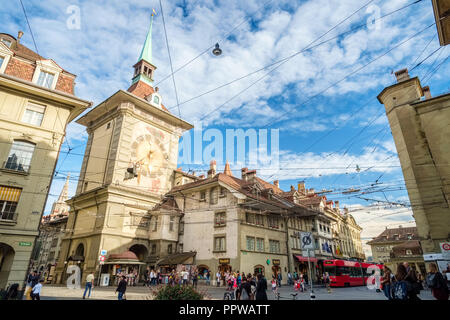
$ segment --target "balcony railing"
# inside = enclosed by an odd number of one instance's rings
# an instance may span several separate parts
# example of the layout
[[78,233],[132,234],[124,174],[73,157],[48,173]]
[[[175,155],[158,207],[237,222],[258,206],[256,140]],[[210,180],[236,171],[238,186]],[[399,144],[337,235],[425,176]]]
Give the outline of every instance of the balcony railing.
[[24,174],[28,174],[30,170],[30,165],[24,165],[16,162],[8,161],[4,161],[2,167],[2,169],[6,169],[6,170],[19,172]]

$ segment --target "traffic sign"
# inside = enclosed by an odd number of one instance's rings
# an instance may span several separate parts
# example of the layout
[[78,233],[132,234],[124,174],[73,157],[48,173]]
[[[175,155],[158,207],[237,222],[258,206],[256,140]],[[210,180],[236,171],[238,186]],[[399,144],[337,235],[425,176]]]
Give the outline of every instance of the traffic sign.
[[312,235],[310,232],[301,232],[301,239],[302,249],[314,249],[314,243]]
[[99,259],[99,261],[105,261],[105,256],[100,256]]
[[440,242],[440,247],[443,259],[448,260],[450,260],[450,242],[442,242],[441,244]]
[[99,253],[103,256],[106,256],[107,252],[107,250],[101,250],[101,253]]

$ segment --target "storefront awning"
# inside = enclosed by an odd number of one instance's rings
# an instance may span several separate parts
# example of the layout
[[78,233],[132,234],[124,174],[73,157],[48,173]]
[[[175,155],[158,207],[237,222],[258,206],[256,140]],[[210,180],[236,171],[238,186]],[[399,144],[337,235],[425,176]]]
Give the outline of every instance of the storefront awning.
[[185,252],[183,253],[173,254],[159,260],[156,264],[160,266],[163,265],[168,265],[187,264],[193,264],[193,258],[195,257],[196,253],[197,252]]
[[[303,262],[308,262],[308,257],[298,256],[300,255],[294,255],[297,259],[298,261]],[[317,262],[317,259],[312,257],[310,257],[309,260],[311,262]]]

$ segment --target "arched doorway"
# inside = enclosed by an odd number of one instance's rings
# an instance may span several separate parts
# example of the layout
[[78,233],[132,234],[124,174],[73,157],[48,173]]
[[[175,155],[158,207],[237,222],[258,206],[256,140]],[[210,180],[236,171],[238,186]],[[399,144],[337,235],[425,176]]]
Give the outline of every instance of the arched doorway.
[[[135,244],[130,247],[129,250],[135,254],[140,262],[146,262],[148,257],[148,251],[147,247],[141,244]],[[145,271],[146,265],[139,265],[138,270],[138,277],[137,282],[144,279],[146,270]]]
[[0,289],[6,289],[8,280],[15,254],[14,249],[10,246],[4,243],[0,243]]
[[260,265],[255,265],[253,269],[254,269],[254,273],[255,275],[262,274],[264,277],[265,275],[265,271],[264,266]]
[[204,265],[199,265],[197,268],[199,276],[200,276],[200,279],[206,279],[206,275],[207,271],[211,270],[210,269],[208,266]]
[[75,254],[73,255],[77,256],[80,256],[84,257],[84,246],[81,242],[77,247],[76,251],[75,249]]
[[140,244],[135,244],[129,248],[129,252],[130,251],[136,254],[136,255],[141,262],[146,260],[148,256],[148,250],[144,245]]

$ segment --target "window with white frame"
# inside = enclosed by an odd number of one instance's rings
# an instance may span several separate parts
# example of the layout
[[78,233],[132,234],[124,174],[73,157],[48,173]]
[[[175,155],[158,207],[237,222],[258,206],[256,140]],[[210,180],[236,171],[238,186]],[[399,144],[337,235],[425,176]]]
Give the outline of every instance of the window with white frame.
[[169,227],[169,231],[173,231],[174,227],[174,221],[175,217],[173,216],[171,216],[170,219]]
[[0,41],[4,43],[6,46],[10,48],[12,43],[10,40],[2,38],[1,40],[0,38]]
[[264,250],[264,238],[256,238],[256,251],[258,251],[263,252]]
[[38,104],[37,104],[32,103],[28,104],[24,113],[22,117],[22,122],[24,122],[32,125],[39,126],[41,125],[44,115],[46,107]]
[[271,254],[272,253],[280,253],[280,242],[277,240],[269,240],[269,245]]
[[52,73],[44,71],[41,70],[38,78],[37,83],[39,85],[47,88],[52,89],[53,83],[53,82],[55,75]]
[[26,172],[30,170],[29,169],[33,153],[35,148],[35,144],[29,142],[23,141],[17,141],[16,139],[13,143],[7,160],[5,164],[5,168],[13,170],[22,171]]
[[0,69],[5,59],[5,57],[1,56],[0,57]]
[[215,215],[215,226],[217,227],[221,227],[226,225],[226,213],[224,212],[216,212]]
[[218,237],[214,237],[214,251],[226,251],[226,237],[224,236],[216,236]]
[[246,239],[246,246],[248,251],[254,251],[255,249],[255,239],[256,238],[252,237],[247,236]]

